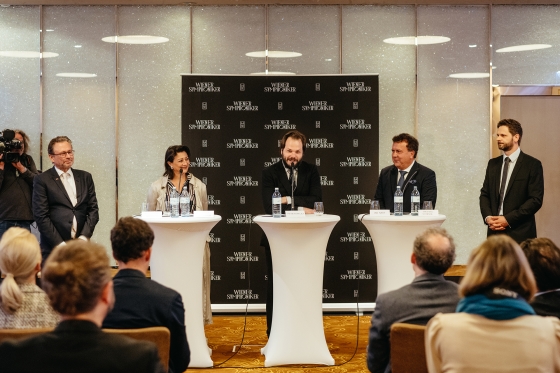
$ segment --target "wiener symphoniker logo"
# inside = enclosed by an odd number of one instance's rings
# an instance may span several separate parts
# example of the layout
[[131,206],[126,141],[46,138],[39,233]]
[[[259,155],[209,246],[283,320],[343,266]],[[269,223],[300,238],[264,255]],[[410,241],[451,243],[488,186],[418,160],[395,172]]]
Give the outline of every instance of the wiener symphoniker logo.
[[271,124],[264,124],[264,129],[267,130],[291,130],[296,129],[296,124],[290,123],[290,121],[288,120],[271,120]]
[[320,176],[321,185],[324,186],[332,186],[334,185],[334,181],[332,180],[328,180],[328,177],[326,176]]
[[346,232],[348,236],[344,237],[340,237],[340,242],[350,243],[371,242],[372,242],[371,237],[367,236],[365,232]]
[[329,141],[325,138],[310,138],[312,139],[308,139],[307,148],[315,149],[332,148],[335,146],[332,142],[327,142]]
[[341,280],[358,280],[356,279],[365,280],[371,280],[372,278],[372,274],[368,274],[365,270],[347,270],[347,274],[341,274],[340,277]]
[[216,234],[212,233],[209,233],[209,236],[211,240],[210,242],[215,243],[221,243],[221,238],[214,235]]
[[220,128],[220,124],[214,123],[214,120],[195,120],[195,124],[189,124],[189,129],[192,130],[219,130]]
[[196,157],[191,163],[192,168],[193,167],[204,167],[208,168],[211,167],[220,167],[220,162],[215,161],[213,157]]
[[215,274],[215,271],[210,271],[211,281],[220,281],[221,279],[221,275]]
[[252,219],[252,215],[250,214],[235,214],[234,213],[233,218],[228,218],[227,220],[227,224],[251,224]]
[[259,261],[259,257],[251,252],[235,252],[233,254],[235,255],[231,256],[227,256],[225,261],[232,262],[255,262]]
[[371,161],[367,161],[366,162],[365,157],[346,157],[346,161],[341,161],[340,163],[340,167],[371,167]]
[[344,123],[340,124],[340,129],[349,130],[357,130],[355,129],[363,130],[361,129],[367,130],[371,130],[372,126],[368,123],[367,122],[366,124],[364,119],[349,119]]
[[333,299],[335,298],[334,293],[330,293],[329,294],[328,289],[323,289],[323,291],[322,295],[323,299]]
[[195,82],[195,86],[192,86],[188,88],[189,93],[190,92],[203,93],[213,93],[220,92],[220,87],[214,86],[214,82]]
[[296,87],[290,87],[289,83],[287,82],[272,82],[270,87],[264,87],[264,92],[267,93],[292,93],[296,92]]
[[327,101],[309,101],[309,105],[306,105],[302,106],[302,111],[333,111],[334,109],[334,105],[329,105]]
[[366,86],[364,82],[346,82],[346,86],[344,86],[340,87],[340,92],[371,92],[371,86]]
[[254,106],[251,101],[233,101],[233,105],[227,105],[226,107],[226,111],[258,111],[258,106]]
[[254,149],[258,148],[258,143],[254,143],[253,144],[252,139],[233,139],[233,143],[227,143],[226,146],[229,149]]
[[281,157],[271,157],[271,161],[264,162],[264,167],[269,167],[274,164],[280,161],[281,159]]
[[249,187],[254,187],[258,186],[258,181],[254,181],[252,180],[252,176],[234,176],[234,180],[231,180],[227,181],[226,185],[229,186],[244,187],[251,186]]
[[214,195],[209,195],[207,196],[208,200],[208,205],[220,205],[222,200],[216,199]]
[[227,299],[230,300],[245,300],[250,299],[248,300],[255,299],[259,299],[259,294],[253,294],[252,290],[250,289],[235,289],[237,290],[233,290],[234,294],[227,294]]
[[345,199],[340,199],[340,204],[343,205],[370,205],[371,203],[371,199],[365,198],[365,195],[361,194],[353,194],[349,195],[347,194]]

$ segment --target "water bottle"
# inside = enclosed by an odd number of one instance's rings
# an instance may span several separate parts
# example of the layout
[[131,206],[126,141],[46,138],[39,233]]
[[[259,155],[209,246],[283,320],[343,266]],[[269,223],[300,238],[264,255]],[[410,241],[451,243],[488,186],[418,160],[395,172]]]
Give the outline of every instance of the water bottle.
[[394,198],[394,216],[403,216],[403,192],[401,191],[400,186],[397,186],[396,193],[395,191]]
[[180,205],[181,217],[188,217],[191,215],[190,210],[190,196],[188,190],[187,184],[186,183],[183,187],[180,197]]
[[274,218],[280,218],[281,216],[281,195],[279,191],[279,188],[275,188],[275,190],[272,196],[272,214]]
[[179,217],[179,194],[176,189],[174,186],[170,194],[171,218],[172,217],[174,218]]
[[418,215],[418,211],[420,207],[420,194],[418,190],[417,191],[417,186],[414,186],[414,188],[411,194],[411,215],[416,216]]

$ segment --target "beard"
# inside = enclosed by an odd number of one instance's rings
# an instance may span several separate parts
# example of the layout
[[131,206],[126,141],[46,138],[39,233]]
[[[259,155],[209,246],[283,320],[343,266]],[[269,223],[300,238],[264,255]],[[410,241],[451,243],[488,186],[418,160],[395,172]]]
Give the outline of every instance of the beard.
[[503,151],[506,152],[512,149],[513,147],[513,140],[508,143],[498,143],[498,148]]
[[285,166],[290,167],[291,167],[293,163],[293,168],[297,168],[301,160],[301,158],[298,162],[297,158],[293,157],[294,156],[286,157],[282,156],[282,159]]

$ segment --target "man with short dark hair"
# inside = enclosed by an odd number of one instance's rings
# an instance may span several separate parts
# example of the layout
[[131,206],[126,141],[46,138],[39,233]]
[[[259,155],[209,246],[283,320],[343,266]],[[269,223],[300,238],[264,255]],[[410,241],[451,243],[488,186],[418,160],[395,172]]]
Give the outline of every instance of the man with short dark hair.
[[164,369],[161,364],[156,346],[152,342],[139,341],[115,334],[105,333],[100,329],[104,318],[113,306],[115,299],[108,256],[101,245],[79,240],[74,240],[53,250],[42,271],[42,280],[44,289],[54,310],[61,314],[62,320],[53,332],[18,341],[6,341],[0,345],[0,367],[3,372],[18,373],[29,372],[60,373],[99,373],[104,372],[119,373],[163,373]]
[[539,160],[521,151],[520,147],[523,131],[520,123],[513,119],[503,119],[498,122],[497,129],[497,140],[498,148],[503,151],[503,155],[489,160],[482,189],[480,195],[480,208],[484,223],[488,226],[487,236],[495,234],[506,234],[519,243],[527,239],[537,238],[535,214],[542,206],[544,194],[544,186],[543,167]]
[[33,196],[32,201],[33,213],[40,235],[40,243],[43,260],[46,260],[53,248],[70,239],[79,238],[85,240],[89,240],[93,234],[96,225],[99,220],[98,206],[93,179],[90,173],[72,168],[74,161],[74,152],[71,140],[65,136],[57,136],[50,141],[48,147],[49,158],[53,164],[52,168],[36,176],[33,183]]
[[395,323],[406,323],[424,325],[437,313],[454,313],[459,300],[458,287],[455,283],[445,280],[443,275],[452,264],[455,258],[455,247],[453,239],[444,228],[430,228],[415,239],[411,261],[415,277],[412,283],[401,288],[387,293],[378,295],[374,313],[371,319],[371,325],[367,350],[367,365],[370,372],[381,373],[391,373],[390,354],[390,328]]
[[111,239],[113,255],[119,266],[119,271],[113,279],[116,301],[113,310],[108,314],[103,323],[103,327],[121,329],[161,326],[167,327],[170,332],[170,351],[169,372],[174,373],[179,373],[186,370],[190,361],[190,351],[186,336],[185,317],[185,311],[181,295],[175,291],[147,278],[146,274],[149,267],[154,237],[154,233],[147,223],[141,220],[130,217],[122,217],[111,231]]
[[[302,160],[306,147],[306,138],[304,134],[296,130],[285,133],[280,142],[280,154],[283,159],[262,171],[262,198],[265,214],[272,214],[272,195],[277,187],[281,195],[281,204],[282,213],[291,209],[292,203],[295,209],[302,207],[306,213],[314,213],[314,202],[322,202],[322,192],[320,178],[317,167]],[[267,266],[267,294],[266,298],[267,334],[269,336],[272,323],[273,305],[273,277],[272,260],[269,243],[265,234],[263,233],[260,246],[264,246]],[[294,189],[292,202],[292,185]]]
[[393,137],[392,156],[393,165],[383,168],[380,173],[374,199],[379,201],[381,209],[388,209],[394,213],[394,195],[398,185],[403,193],[403,213],[411,213],[411,193],[416,185],[420,195],[420,206],[422,207],[424,201],[431,201],[434,209],[437,197],[437,191],[436,176],[434,171],[416,162],[419,146],[418,139],[406,133],[402,133]]
[[520,246],[527,258],[536,280],[538,291],[531,302],[531,304],[537,315],[544,316],[554,316],[560,318],[560,250],[553,241],[547,238],[536,238],[523,241]]

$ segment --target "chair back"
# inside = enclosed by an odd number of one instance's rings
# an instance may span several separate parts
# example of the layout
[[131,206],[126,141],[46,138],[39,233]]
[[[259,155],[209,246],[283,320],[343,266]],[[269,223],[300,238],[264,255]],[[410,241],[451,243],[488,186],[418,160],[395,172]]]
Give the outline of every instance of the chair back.
[[27,338],[39,335],[45,333],[50,332],[54,330],[54,328],[34,328],[32,329],[0,329],[0,344],[6,340],[10,339],[13,340],[18,340]]
[[390,337],[391,361],[392,373],[428,373],[425,350],[425,346],[424,335],[426,328],[425,326],[401,323],[396,323],[391,326]]
[[149,341],[155,343],[157,347],[159,356],[166,372],[169,368],[170,346],[170,332],[167,327],[160,326],[155,327],[151,327],[135,329],[103,329],[103,332],[119,334],[138,340]]

